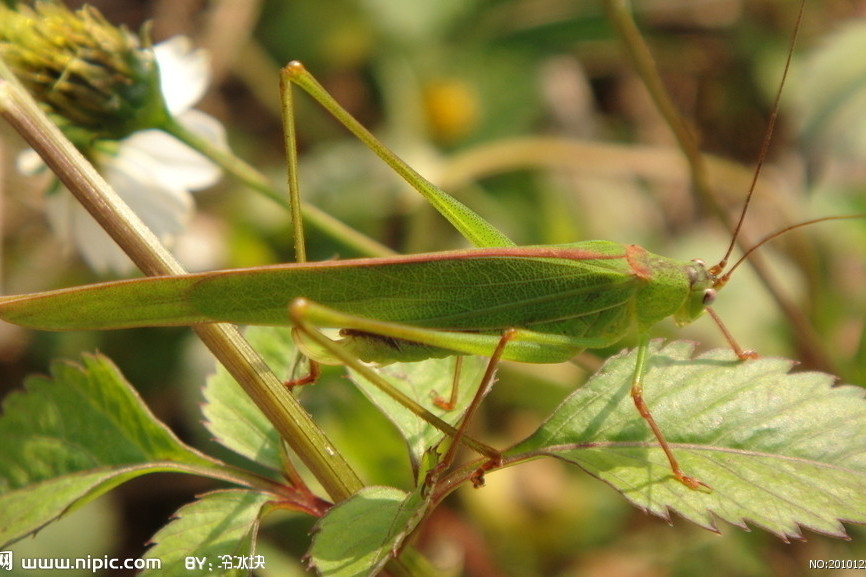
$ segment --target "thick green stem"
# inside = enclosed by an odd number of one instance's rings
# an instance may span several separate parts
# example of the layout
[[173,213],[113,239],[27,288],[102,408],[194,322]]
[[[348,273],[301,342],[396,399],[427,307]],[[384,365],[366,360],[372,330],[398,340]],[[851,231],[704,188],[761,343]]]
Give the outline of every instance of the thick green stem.
[[[176,275],[186,272],[81,154],[46,116],[27,93],[11,82],[0,80],[0,113],[42,157],[58,177],[146,275]],[[310,469],[331,497],[338,501],[346,499],[363,486],[356,474],[306,412],[232,325],[221,324],[198,325],[194,329],[202,340],[250,396],[288,443]]]

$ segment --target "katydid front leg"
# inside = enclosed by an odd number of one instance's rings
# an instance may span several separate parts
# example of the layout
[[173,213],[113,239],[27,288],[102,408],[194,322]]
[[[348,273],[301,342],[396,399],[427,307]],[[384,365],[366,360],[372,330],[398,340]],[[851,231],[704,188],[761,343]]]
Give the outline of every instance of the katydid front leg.
[[713,491],[710,486],[695,478],[684,474],[670,446],[651,413],[643,397],[643,380],[646,370],[646,364],[649,341],[649,335],[643,334],[640,339],[637,351],[635,367],[630,394],[639,413],[649,426],[658,441],[668,460],[673,474],[676,479],[691,489]]
[[719,329],[733,351],[740,360],[757,359],[758,355],[755,351],[743,349],[734,338],[719,316],[711,306],[707,306],[706,310]]

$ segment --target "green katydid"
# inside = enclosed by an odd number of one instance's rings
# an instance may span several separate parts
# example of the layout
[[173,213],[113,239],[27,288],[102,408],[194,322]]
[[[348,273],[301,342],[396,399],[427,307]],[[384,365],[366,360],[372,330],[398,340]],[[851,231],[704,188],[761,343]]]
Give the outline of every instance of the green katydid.
[[[655,255],[638,246],[604,241],[585,241],[565,245],[519,247],[467,207],[422,177],[371,135],[335,101],[297,61],[285,67],[283,79],[304,89],[426,198],[477,248],[435,253],[281,265],[104,283],[33,294],[0,298],[0,319],[42,330],[91,330],[217,322],[295,326],[301,346],[315,362],[359,360],[378,363],[418,360],[437,356],[475,354],[533,363],[565,362],[582,350],[610,346],[634,331],[640,336],[631,397],[666,454],[675,478],[694,490],[707,485],[685,474],[643,399],[642,384],[650,328],[670,315],[680,324],[693,322],[708,306],[740,261],[723,274],[727,257],[716,267],[707,267],[700,261],[683,262]],[[294,199],[298,192],[290,91],[285,89],[289,184]],[[341,328],[343,337],[335,344],[315,331],[320,328]],[[460,434],[429,415],[421,415],[451,434]],[[497,453],[475,442],[472,446],[494,460]],[[740,358],[749,357],[730,340]]]

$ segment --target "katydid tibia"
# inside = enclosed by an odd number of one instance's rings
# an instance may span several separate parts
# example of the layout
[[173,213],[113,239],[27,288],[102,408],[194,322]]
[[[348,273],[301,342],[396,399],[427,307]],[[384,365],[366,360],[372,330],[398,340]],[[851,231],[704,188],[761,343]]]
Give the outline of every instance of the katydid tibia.
[[[27,295],[0,297],[0,320],[44,330],[108,329],[220,322],[295,326],[298,343],[312,361],[353,363],[358,360],[381,363],[418,360],[436,356],[475,354],[533,363],[565,362],[582,350],[610,346],[632,332],[639,335],[639,350],[630,393],[666,455],[675,478],[694,490],[708,486],[684,473],[642,397],[649,329],[669,315],[682,325],[702,315],[738,264],[723,273],[723,265],[708,268],[700,261],[683,262],[655,255],[638,246],[602,241],[587,241],[564,245],[519,247],[474,212],[423,178],[371,135],[330,96],[298,62],[290,63],[284,70],[285,127],[291,198],[298,199],[291,85],[304,89],[409,183],[477,248],[425,254],[281,265],[104,283]],[[470,439],[416,405],[415,413],[495,461],[496,451]],[[332,327],[343,330],[338,342],[324,338],[316,329]],[[299,261],[305,261],[300,226],[295,229]],[[749,357],[730,340],[740,358]]]

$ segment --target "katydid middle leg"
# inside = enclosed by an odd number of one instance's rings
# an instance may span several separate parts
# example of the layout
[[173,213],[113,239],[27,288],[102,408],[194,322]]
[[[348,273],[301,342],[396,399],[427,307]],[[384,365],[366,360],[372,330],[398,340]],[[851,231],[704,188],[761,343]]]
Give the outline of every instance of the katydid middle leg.
[[[507,344],[517,335],[516,329],[507,329],[503,333],[494,351],[489,360],[484,374],[473,398],[466,410],[457,429],[457,434],[451,438],[448,450],[442,459],[433,470],[431,470],[425,482],[429,485],[435,485],[438,480],[439,474],[448,469],[453,462],[456,455],[456,450],[465,434],[477,410],[493,383],[497,369]],[[502,454],[492,457],[487,454],[488,460],[479,470],[490,470],[501,465],[502,461]],[[470,477],[475,487],[479,487],[484,484],[483,473],[476,472]]]
[[455,409],[458,396],[459,386],[459,381],[462,369],[463,361],[463,356],[458,355],[455,359],[455,364],[451,388],[449,397],[447,399],[440,395],[435,395],[433,402],[439,408],[449,411]]
[[307,374],[300,377],[288,379],[283,384],[290,390],[297,387],[315,383],[321,375],[321,371],[319,363],[305,356],[301,353],[297,353],[297,357],[296,364],[301,363],[305,357],[306,358],[308,367]]
[[334,341],[322,334],[314,321],[315,314],[311,314],[311,309],[320,316],[323,309],[305,299],[294,299],[289,308],[289,314],[296,331],[341,362],[358,373],[407,409],[420,418],[452,438],[457,438],[469,448],[491,459],[501,459],[501,452],[463,433],[428,410],[384,379],[358,358]]

